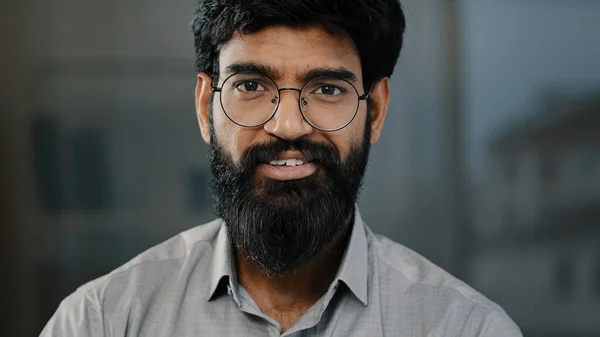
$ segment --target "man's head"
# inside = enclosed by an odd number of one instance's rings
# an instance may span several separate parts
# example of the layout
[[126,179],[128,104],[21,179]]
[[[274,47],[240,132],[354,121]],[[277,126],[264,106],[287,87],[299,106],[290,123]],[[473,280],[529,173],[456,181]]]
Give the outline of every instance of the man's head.
[[284,274],[300,266],[328,245],[345,227],[351,217],[367,163],[369,148],[379,137],[386,114],[389,97],[388,79],[392,73],[401,48],[405,22],[398,0],[254,0],[201,0],[193,22],[198,76],[196,91],[196,109],[203,139],[209,144],[214,193],[217,215],[223,218],[233,245],[269,274]]

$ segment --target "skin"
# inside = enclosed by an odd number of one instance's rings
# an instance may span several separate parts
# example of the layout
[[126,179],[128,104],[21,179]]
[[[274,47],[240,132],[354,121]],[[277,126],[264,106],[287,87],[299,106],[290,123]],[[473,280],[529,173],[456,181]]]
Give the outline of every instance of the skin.
[[[364,93],[360,60],[351,38],[341,35],[331,35],[318,26],[299,28],[273,26],[251,34],[234,34],[231,40],[222,48],[219,59],[221,76],[219,86],[227,75],[226,67],[234,63],[249,62],[267,65],[275,70],[277,74],[273,79],[280,88],[286,87],[301,88],[304,83],[301,76],[314,67],[346,68],[356,75],[356,81],[352,82],[360,94]],[[287,330],[326,292],[338,269],[347,240],[347,235],[341,235],[323,251],[319,253],[305,265],[289,275],[273,277],[267,277],[240,252],[236,252],[236,264],[239,282],[249,293],[262,311],[280,323],[282,332]],[[362,100],[356,118],[344,129],[333,132],[324,132],[313,128],[303,118],[298,105],[298,94],[292,91],[283,91],[279,108],[273,118],[261,126],[254,128],[246,128],[236,125],[227,118],[219,104],[214,104],[213,120],[216,136],[221,146],[237,162],[249,146],[266,142],[276,137],[291,140],[303,137],[309,140],[334,145],[344,161],[352,147],[361,143],[367,115],[367,104]],[[384,78],[374,84],[371,95],[372,108],[371,133],[371,145],[378,141],[384,123],[390,95],[388,78]],[[204,142],[210,143],[209,114],[209,103],[212,92],[210,75],[201,72],[197,77],[195,100],[198,121]],[[257,174],[272,178],[265,170],[257,170]],[[215,103],[220,98],[215,95]]]

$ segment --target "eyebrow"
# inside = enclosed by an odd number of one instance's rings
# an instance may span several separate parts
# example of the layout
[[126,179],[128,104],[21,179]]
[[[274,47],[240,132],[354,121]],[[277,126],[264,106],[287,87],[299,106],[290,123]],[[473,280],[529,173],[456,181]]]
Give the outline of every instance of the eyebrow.
[[344,67],[331,68],[323,67],[317,67],[319,68],[314,68],[297,78],[305,83],[311,80],[320,77],[332,77],[339,78],[345,80],[349,82],[357,82],[357,76],[353,72],[348,69]]
[[[355,73],[344,67],[318,67],[312,69],[305,73],[297,76],[297,81],[305,83],[315,78],[324,77],[333,77],[342,79],[351,82],[357,82],[357,77]],[[231,75],[237,73],[255,73],[266,76],[274,80],[278,80],[281,76],[280,72],[274,68],[268,65],[249,62],[243,62],[241,63],[234,63],[226,67],[226,75]]]
[[270,78],[275,79],[279,77],[279,72],[275,69],[267,65],[255,63],[245,62],[243,63],[235,63],[230,65],[226,67],[226,75],[231,75],[237,73],[255,73],[266,76]]

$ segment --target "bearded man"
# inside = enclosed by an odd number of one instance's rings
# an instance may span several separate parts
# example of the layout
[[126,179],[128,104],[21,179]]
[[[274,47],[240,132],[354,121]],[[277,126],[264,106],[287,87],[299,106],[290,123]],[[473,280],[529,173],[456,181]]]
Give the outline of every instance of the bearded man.
[[212,187],[218,220],[189,230],[145,252],[109,274],[87,284],[65,299],[43,331],[42,336],[359,336],[521,336],[520,331],[501,308],[416,253],[384,237],[373,234],[360,217],[356,202],[372,145],[380,138],[388,107],[391,76],[401,50],[406,17],[397,0],[200,0],[193,22],[197,72],[195,105],[202,138],[211,146],[209,155],[213,177]]

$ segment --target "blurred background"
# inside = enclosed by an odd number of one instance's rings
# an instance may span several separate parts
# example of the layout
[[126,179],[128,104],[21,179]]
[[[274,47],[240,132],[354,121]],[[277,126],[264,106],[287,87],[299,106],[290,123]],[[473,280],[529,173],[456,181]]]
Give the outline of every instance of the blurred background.
[[[410,247],[467,282],[504,307],[528,336],[600,336],[600,0],[403,0],[408,22],[405,47],[392,80],[392,100],[382,139],[373,148],[369,170],[359,204],[365,220],[372,229]],[[193,100],[195,78],[190,25],[194,1],[131,0],[127,1],[24,0],[4,2],[0,14],[0,185],[0,336],[37,336],[62,299],[82,284],[117,267],[144,250],[184,230],[212,219],[206,149],[197,128]]]

